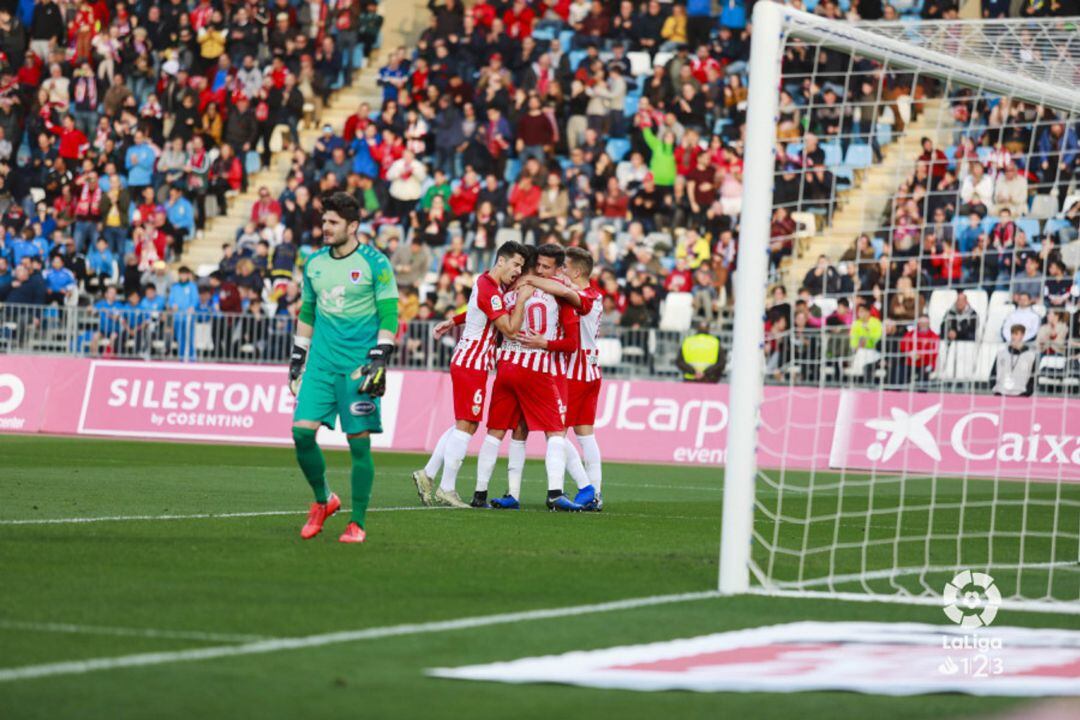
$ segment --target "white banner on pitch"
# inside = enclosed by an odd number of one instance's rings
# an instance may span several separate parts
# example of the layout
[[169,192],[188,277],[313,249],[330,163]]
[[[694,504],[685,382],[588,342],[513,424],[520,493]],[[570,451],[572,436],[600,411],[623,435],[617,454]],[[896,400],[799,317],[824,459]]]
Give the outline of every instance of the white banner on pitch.
[[908,623],[838,623],[800,622],[672,641],[521,659],[509,662],[429,670],[435,677],[517,683],[558,683],[592,687],[645,691],[686,690],[702,692],[785,692],[841,690],[888,695],[958,692],[974,695],[1027,696],[1080,695],[1080,632],[993,626],[974,633],[958,627]]

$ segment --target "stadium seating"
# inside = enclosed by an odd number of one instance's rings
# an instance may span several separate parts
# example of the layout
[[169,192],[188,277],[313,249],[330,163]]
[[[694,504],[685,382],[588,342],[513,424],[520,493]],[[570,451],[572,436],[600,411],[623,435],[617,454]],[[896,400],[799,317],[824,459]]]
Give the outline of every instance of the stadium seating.
[[684,331],[690,328],[693,317],[693,294],[685,293],[669,293],[663,303],[659,326],[661,330],[667,330]]

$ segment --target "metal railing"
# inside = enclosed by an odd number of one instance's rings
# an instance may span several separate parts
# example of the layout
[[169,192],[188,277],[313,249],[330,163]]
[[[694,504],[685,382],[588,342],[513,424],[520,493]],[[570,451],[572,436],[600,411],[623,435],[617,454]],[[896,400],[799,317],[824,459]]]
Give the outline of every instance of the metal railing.
[[[125,359],[282,364],[287,363],[297,320],[289,315],[260,315],[197,311],[184,313],[120,305],[113,308],[0,304],[0,353],[57,354]],[[607,375],[630,378],[678,379],[682,376],[675,364],[686,332],[651,329],[614,328],[603,343],[602,361]],[[414,320],[406,325],[394,363],[398,367],[422,370],[448,370],[457,336],[457,330],[436,341],[432,332],[437,321]],[[730,343],[730,329],[719,333],[726,346]]]
[[[204,312],[179,313],[123,305],[106,309],[83,307],[0,304],[0,353],[51,354],[129,359],[272,364],[287,364],[296,321],[289,315],[262,315]],[[990,372],[995,354],[1004,344],[996,341],[940,342],[933,369],[918,370],[901,350],[900,336],[884,336],[872,351],[851,349],[848,328],[825,327],[771,334],[766,343],[766,383],[829,387],[863,387],[950,392],[991,393]],[[687,332],[653,329],[610,328],[600,342],[600,363],[607,378],[681,380],[676,361]],[[432,371],[448,369],[456,340],[456,331],[436,340],[431,331],[437,321],[414,320],[406,325],[394,366]],[[1041,353],[1036,364],[1036,394],[1080,393],[1080,345],[1069,343],[1063,353]],[[718,334],[730,360],[731,328],[725,325]]]
[[226,362],[287,363],[296,321],[291,317],[197,311],[182,313],[121,304],[110,308],[0,304],[0,352],[17,353],[78,355],[126,359]]

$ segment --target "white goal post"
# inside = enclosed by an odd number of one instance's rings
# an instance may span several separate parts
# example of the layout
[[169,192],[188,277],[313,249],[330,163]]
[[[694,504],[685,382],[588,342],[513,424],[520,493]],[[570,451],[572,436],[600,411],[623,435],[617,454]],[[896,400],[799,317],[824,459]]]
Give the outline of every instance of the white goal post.
[[[783,64],[792,43],[874,63],[878,71],[911,77],[911,87],[927,83],[936,93],[901,101],[909,138],[892,128],[874,135],[873,122],[834,143],[842,163],[854,144],[873,146],[874,160],[835,167],[834,191],[844,174],[849,186],[799,229],[795,252],[844,234],[849,245],[859,233],[887,247],[898,224],[893,193],[914,169],[922,132],[929,132],[934,146],[970,135],[953,112],[957,96],[979,108],[996,105],[1035,108],[1038,121],[1028,147],[1014,149],[1011,160],[1032,176],[1045,116],[1062,117],[1070,129],[1080,126],[1080,19],[858,23],[834,21],[765,0],[754,4],[744,147],[743,199],[734,287],[735,308],[718,590],[726,594],[752,593],[941,605],[947,581],[965,569],[1000,577],[1002,607],[1080,614],[1080,462],[1069,464],[1068,425],[1080,437],[1080,400],[1061,379],[1054,397],[1038,381],[1034,397],[1013,399],[993,395],[986,379],[997,351],[1006,347],[1000,336],[979,346],[941,339],[940,360],[917,380],[908,372],[897,382],[884,359],[861,374],[849,371],[853,360],[823,362],[808,375],[789,359],[767,369],[766,296],[771,285],[785,284],[793,306],[804,260],[789,257],[778,269],[770,258],[774,213],[783,204],[773,199],[780,166],[798,164],[777,135],[783,113],[781,93],[801,83],[818,91],[817,78],[785,78]],[[964,440],[967,430],[996,428],[1011,413],[1022,412],[1034,428],[1029,458],[1055,451],[1038,433],[1047,412],[1062,426],[1044,429],[1065,460],[1052,474],[1032,469],[1012,471],[1004,460],[989,474],[982,461],[966,460],[963,473],[943,462],[929,467],[911,446],[883,448],[885,432],[864,466],[845,463],[846,438],[831,437],[831,452],[800,458],[774,450],[793,444],[792,434],[846,433],[851,425],[876,427],[852,409],[861,403],[900,419],[894,407],[925,407],[934,433]],[[1052,180],[1031,179],[1031,199],[1019,225],[1056,233],[1067,209],[1060,206],[1075,185],[1063,170]],[[942,368],[946,360],[969,351],[982,358],[980,379]],[[956,298],[958,285],[916,286],[933,316],[945,298]],[[784,429],[762,407],[765,402],[788,403]],[[814,391],[835,404],[819,403],[816,418],[800,415]],[[794,131],[806,135],[816,100],[810,98]],[[866,205],[864,226],[845,226],[855,204]],[[927,228],[916,230],[916,263],[930,263],[921,249]],[[845,113],[860,112],[840,87],[839,109]],[[798,198],[804,199],[805,154],[797,168]],[[893,455],[912,459],[911,467],[884,464]],[[950,228],[961,229],[960,209],[954,207]],[[1035,218],[1038,203],[1059,205]],[[951,156],[949,174],[965,173],[966,158],[954,170]],[[968,424],[959,429],[943,424],[964,417]],[[773,452],[759,468],[764,443]],[[836,307],[836,297],[821,300],[822,307]],[[1003,292],[1015,299],[1008,277]],[[995,296],[992,277],[986,297]]]

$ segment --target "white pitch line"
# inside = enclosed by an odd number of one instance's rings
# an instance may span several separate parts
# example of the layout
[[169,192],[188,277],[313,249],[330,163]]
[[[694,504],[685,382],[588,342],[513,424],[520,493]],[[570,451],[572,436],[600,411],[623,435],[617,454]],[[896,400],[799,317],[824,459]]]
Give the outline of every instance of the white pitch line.
[[227,645],[178,651],[146,653],[0,669],[0,682],[7,682],[132,667],[140,667],[309,648],[382,638],[453,631],[504,624],[624,610],[721,597],[717,591],[698,592],[644,597],[603,603],[462,618],[451,620],[389,626],[292,638],[272,639],[236,645]]
[[0,629],[25,630],[35,632],[52,632],[57,633],[103,635],[125,637],[136,637],[160,639],[180,639],[215,642],[225,642],[242,643],[272,639],[265,636],[216,633],[196,631],[171,630],[147,628],[136,628],[93,626],[62,623],[0,620]]
[[[0,520],[0,526],[9,525],[37,525],[135,521],[158,521],[241,518],[275,516],[304,515],[307,511],[286,510],[288,511],[268,511],[225,513],[205,513],[181,515],[145,515],[34,519]],[[403,506],[401,507],[389,507],[369,508],[368,512],[392,512],[451,509],[439,507]],[[348,513],[348,509],[342,508],[340,512]]]

